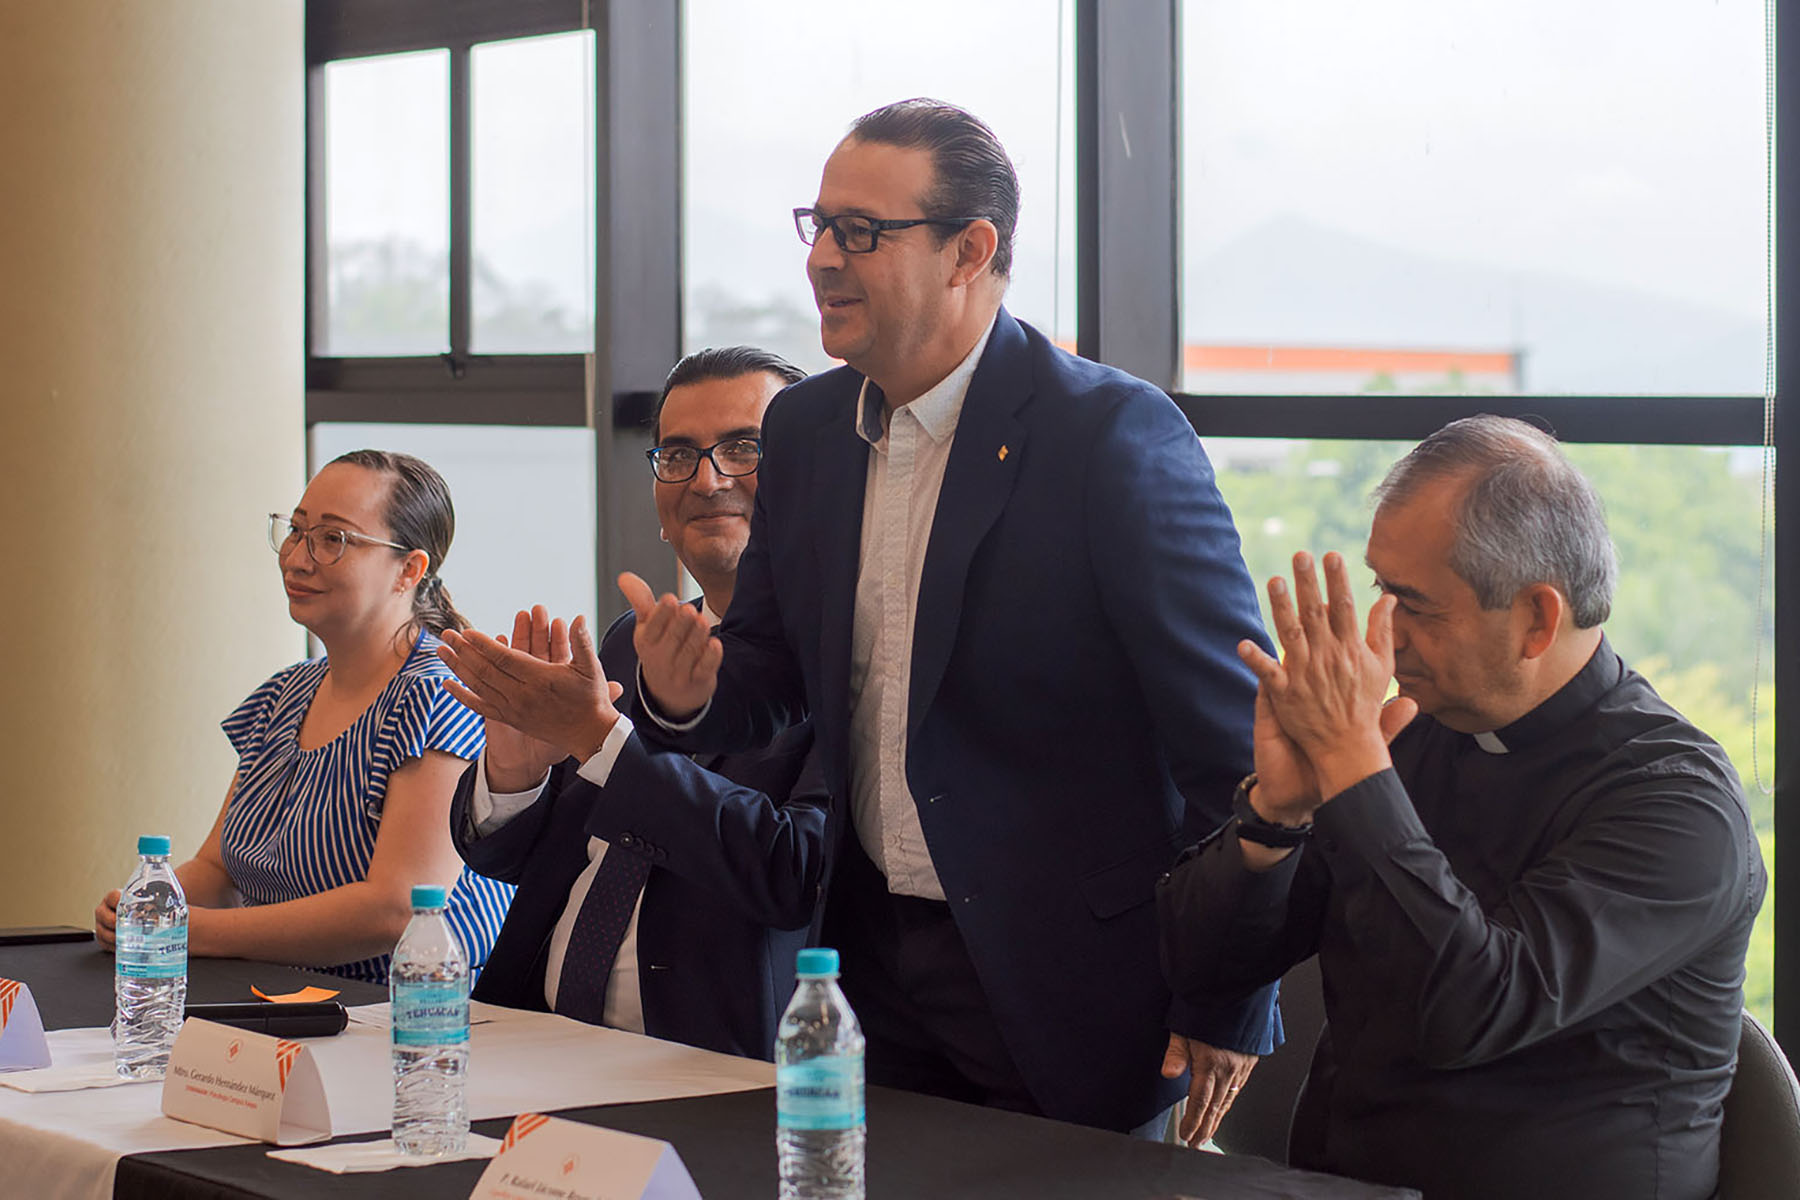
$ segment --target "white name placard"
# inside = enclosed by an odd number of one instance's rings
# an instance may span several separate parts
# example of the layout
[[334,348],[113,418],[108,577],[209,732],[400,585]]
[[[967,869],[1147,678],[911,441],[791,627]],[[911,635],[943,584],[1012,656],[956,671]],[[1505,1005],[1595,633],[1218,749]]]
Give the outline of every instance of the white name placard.
[[627,1133],[528,1112],[517,1117],[471,1195],[471,1200],[700,1200],[700,1194],[676,1151],[668,1143]]
[[28,986],[19,981],[0,979],[0,1071],[49,1068],[52,1061],[40,1014]]
[[278,1145],[290,1145],[322,1140],[330,1135],[329,1111],[321,1078],[310,1049],[299,1043],[191,1017],[185,1022],[173,1048],[163,1085],[162,1112],[169,1117]]

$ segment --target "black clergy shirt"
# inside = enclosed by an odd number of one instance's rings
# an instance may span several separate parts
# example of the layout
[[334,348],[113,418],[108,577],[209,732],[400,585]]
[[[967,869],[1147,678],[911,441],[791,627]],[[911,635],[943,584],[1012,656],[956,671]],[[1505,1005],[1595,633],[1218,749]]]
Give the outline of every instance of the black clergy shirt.
[[1567,1197],[1585,1200],[1703,1200],[1716,1186],[1721,1103],[1730,1085],[1739,1033],[1746,946],[1767,880],[1736,773],[1722,748],[1672,710],[1604,641],[1573,681],[1522,719],[1490,734],[1459,734],[1422,715],[1392,745],[1393,767],[1346,789],[1316,812],[1313,839],[1266,873],[1246,869],[1231,824],[1189,854],[1162,887],[1163,959],[1173,990],[1199,1004],[1217,1004],[1279,977],[1291,963],[1319,954],[1328,1022],[1293,1121],[1291,1163],[1421,1189],[1427,1197]]

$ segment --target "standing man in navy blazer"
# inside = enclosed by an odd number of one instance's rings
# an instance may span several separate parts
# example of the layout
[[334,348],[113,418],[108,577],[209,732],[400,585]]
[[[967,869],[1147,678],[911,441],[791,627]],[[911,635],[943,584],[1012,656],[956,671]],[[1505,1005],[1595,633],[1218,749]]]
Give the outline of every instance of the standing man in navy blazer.
[[[808,723],[790,727],[764,749],[727,755],[688,756],[651,750],[612,706],[609,679],[631,680],[637,670],[629,611],[606,633],[597,660],[582,617],[567,631],[540,609],[518,615],[511,645],[474,633],[449,639],[442,654],[463,682],[451,688],[489,719],[487,751],[464,773],[450,814],[457,848],[473,869],[520,885],[474,995],[477,999],[542,1010],[739,1055],[771,1057],[776,1023],[793,989],[794,958],[809,936],[824,878],[828,803]],[[652,459],[661,532],[705,594],[695,615],[712,622],[732,604],[737,563],[747,541],[760,459],[760,420],[772,394],[804,373],[766,351],[737,347],[690,354],[670,372],[659,407]]]
[[843,985],[867,1035],[869,1080],[1126,1131],[1154,1121],[1181,1091],[1178,1078],[1193,1057],[1197,1099],[1188,1121],[1213,1124],[1252,1064],[1279,1037],[1267,992],[1179,1024],[1208,1034],[1211,1047],[1169,1038],[1170,998],[1159,977],[1153,887],[1183,846],[1225,821],[1234,785],[1249,769],[1254,682],[1233,649],[1241,638],[1266,642],[1232,522],[1192,426],[1156,387],[1063,352],[1002,309],[1018,206],[1017,180],[1003,147],[976,117],[935,101],[906,101],[863,116],[826,163],[816,204],[796,212],[827,351],[849,365],[788,388],[768,411],[763,478],[733,606],[715,639],[692,613],[628,576],[620,580],[638,615],[640,724],[691,750],[758,746],[810,712],[832,794],[847,800],[855,834],[841,837],[826,905],[824,939],[843,953]]

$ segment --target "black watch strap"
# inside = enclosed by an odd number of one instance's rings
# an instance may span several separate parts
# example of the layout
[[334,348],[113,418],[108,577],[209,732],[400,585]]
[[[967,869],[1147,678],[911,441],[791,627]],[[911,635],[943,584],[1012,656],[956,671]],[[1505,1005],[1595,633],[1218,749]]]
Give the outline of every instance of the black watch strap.
[[1310,821],[1298,826],[1284,826],[1264,819],[1249,801],[1250,792],[1257,782],[1257,777],[1253,772],[1239,783],[1233,795],[1232,808],[1237,821],[1237,834],[1240,840],[1247,841],[1270,848],[1285,849],[1301,845],[1311,837],[1314,825]]

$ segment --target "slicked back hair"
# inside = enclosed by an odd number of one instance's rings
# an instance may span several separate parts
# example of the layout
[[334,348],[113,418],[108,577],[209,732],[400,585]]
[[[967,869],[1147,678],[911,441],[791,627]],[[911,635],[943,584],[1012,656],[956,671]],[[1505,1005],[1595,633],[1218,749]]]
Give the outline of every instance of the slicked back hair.
[[[999,237],[990,266],[996,278],[1009,278],[1020,199],[1018,177],[1003,146],[986,123],[959,107],[928,98],[913,98],[884,106],[856,119],[848,136],[862,142],[929,151],[934,165],[934,184],[922,203],[926,216],[946,218],[985,218],[993,224]],[[940,245],[955,231],[932,226]]]
[[660,419],[669,394],[675,387],[712,380],[728,380],[754,374],[767,373],[782,380],[784,386],[799,382],[807,377],[807,373],[778,354],[755,347],[740,345],[718,348],[708,348],[688,354],[678,361],[665,378],[653,417],[653,439],[660,442]]
[[1449,566],[1473,588],[1484,610],[1504,608],[1527,586],[1546,582],[1564,593],[1577,628],[1588,629],[1608,619],[1618,568],[1601,501],[1590,483],[1567,459],[1553,436],[1524,421],[1484,414],[1454,421],[1423,441],[1393,467],[1373,494],[1377,507],[1406,502],[1425,484],[1458,477],[1469,480],[1454,515],[1454,532]]
[[391,451],[360,449],[341,454],[329,464],[351,464],[384,476],[390,484],[382,515],[388,529],[388,539],[428,554],[428,565],[412,597],[412,622],[406,636],[410,639],[420,627],[436,635],[447,629],[459,631],[469,628],[469,621],[456,609],[440,573],[454,537],[455,514],[448,486],[437,471],[418,457]]

